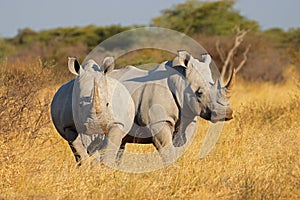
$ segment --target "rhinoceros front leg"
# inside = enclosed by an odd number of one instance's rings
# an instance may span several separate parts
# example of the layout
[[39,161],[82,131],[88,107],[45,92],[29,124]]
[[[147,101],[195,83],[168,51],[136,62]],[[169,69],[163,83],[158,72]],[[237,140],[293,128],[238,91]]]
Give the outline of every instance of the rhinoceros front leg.
[[86,149],[83,145],[81,139],[80,134],[79,134],[75,131],[71,129],[66,129],[65,132],[66,135],[69,136],[73,136],[77,135],[78,136],[74,139],[76,140],[70,141],[68,142],[70,146],[75,157],[76,161],[80,165],[82,161],[88,158],[89,156]]
[[101,161],[107,165],[110,166],[114,166],[119,163],[117,161],[118,154],[122,141],[122,140],[126,133],[119,128],[117,127],[112,127],[106,137],[106,141],[105,145],[101,151]]
[[156,148],[158,151],[165,165],[170,164],[174,162],[177,158],[175,148],[173,145],[172,138],[173,128],[169,123],[165,122],[163,123],[158,123],[151,126],[151,130],[153,131],[153,143]]
[[126,142],[122,142],[122,144],[121,144],[117,153],[116,160],[116,164],[119,165],[123,162],[122,161],[123,155],[125,150]]

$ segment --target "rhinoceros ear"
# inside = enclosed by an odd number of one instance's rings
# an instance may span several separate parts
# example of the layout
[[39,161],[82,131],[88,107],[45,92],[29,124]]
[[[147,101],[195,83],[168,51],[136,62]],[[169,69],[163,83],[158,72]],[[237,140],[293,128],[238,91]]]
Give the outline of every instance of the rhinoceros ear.
[[211,56],[207,53],[203,53],[202,55],[201,53],[201,62],[205,63],[209,65],[210,64],[212,59],[211,60]]
[[107,73],[113,70],[114,68],[114,58],[112,57],[105,57],[103,61],[103,72],[106,73]]
[[75,75],[79,75],[81,70],[82,70],[82,68],[80,64],[76,58],[74,57],[68,57],[68,65],[69,71]]
[[188,64],[191,58],[191,56],[187,51],[183,50],[179,50],[178,53],[178,60],[180,65],[186,67],[188,67]]

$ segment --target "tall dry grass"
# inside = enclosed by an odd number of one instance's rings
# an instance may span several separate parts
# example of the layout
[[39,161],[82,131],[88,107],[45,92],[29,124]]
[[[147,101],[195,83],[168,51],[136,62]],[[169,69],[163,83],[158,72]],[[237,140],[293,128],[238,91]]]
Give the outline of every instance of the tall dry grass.
[[[67,144],[56,132],[50,120],[49,111],[49,105],[51,98],[58,86],[52,81],[54,76],[49,68],[42,68],[39,61],[17,63],[10,65],[4,63],[0,67],[0,172],[0,199],[300,199],[300,127],[299,123],[300,115],[300,93],[299,78],[293,73],[289,73],[293,78],[283,84],[257,83],[248,83],[238,79],[232,101],[232,106],[235,113],[234,119],[226,124],[217,144],[209,156],[200,161],[199,155],[200,147],[210,122],[199,119],[199,127],[192,143],[186,152],[178,160],[174,165],[150,173],[136,174],[126,173],[108,168],[99,164],[91,166],[85,165],[77,169],[72,153]],[[130,148],[143,148],[142,144]]]

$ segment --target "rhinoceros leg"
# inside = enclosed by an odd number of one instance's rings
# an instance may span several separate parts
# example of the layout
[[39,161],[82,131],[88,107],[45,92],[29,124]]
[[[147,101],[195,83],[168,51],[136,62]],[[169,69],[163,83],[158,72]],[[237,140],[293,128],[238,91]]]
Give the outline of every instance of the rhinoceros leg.
[[172,138],[173,128],[166,122],[162,123],[158,123],[151,126],[151,130],[154,131],[153,138],[153,143],[156,148],[158,151],[162,159],[165,164],[169,164],[173,163],[176,159],[177,158],[176,155],[175,148],[173,145]]
[[125,149],[126,143],[122,142],[122,143],[119,148],[116,158],[116,164],[119,165],[121,164],[123,156]]
[[77,135],[77,138],[76,136],[75,140],[68,141],[69,145],[70,146],[75,157],[76,161],[80,165],[82,161],[88,158],[90,156],[87,153],[87,151],[83,145],[81,141],[80,133],[79,135],[76,131],[67,128],[65,131],[65,134],[66,136],[70,136],[72,138]]
[[117,159],[119,157],[118,153],[122,142],[122,140],[125,134],[121,129],[117,127],[112,127],[107,135],[106,140],[106,142],[104,148],[102,149],[103,153],[101,161],[110,166],[115,166],[113,165],[118,164]]

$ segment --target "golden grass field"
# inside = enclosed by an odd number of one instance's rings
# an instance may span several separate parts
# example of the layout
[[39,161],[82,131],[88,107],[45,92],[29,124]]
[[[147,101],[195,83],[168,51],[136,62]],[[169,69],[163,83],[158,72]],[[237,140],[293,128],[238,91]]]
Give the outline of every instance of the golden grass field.
[[[290,78],[282,84],[262,83],[248,83],[238,78],[232,98],[232,106],[235,118],[226,124],[216,146],[208,156],[203,159],[199,158],[200,148],[206,133],[209,123],[201,119],[193,141],[186,152],[178,159],[176,163],[167,167],[153,172],[137,174],[118,171],[99,164],[95,165],[84,165],[78,168],[68,145],[58,134],[51,123],[49,111],[49,104],[54,93],[58,88],[59,84],[48,84],[51,80],[51,74],[49,70],[41,68],[37,62],[31,62],[18,67],[1,64],[0,89],[0,123],[1,128],[0,137],[0,199],[198,199],[300,199],[300,87],[299,77],[292,68],[286,71],[285,76]],[[131,145],[127,148],[139,151],[150,147],[141,145]]]

